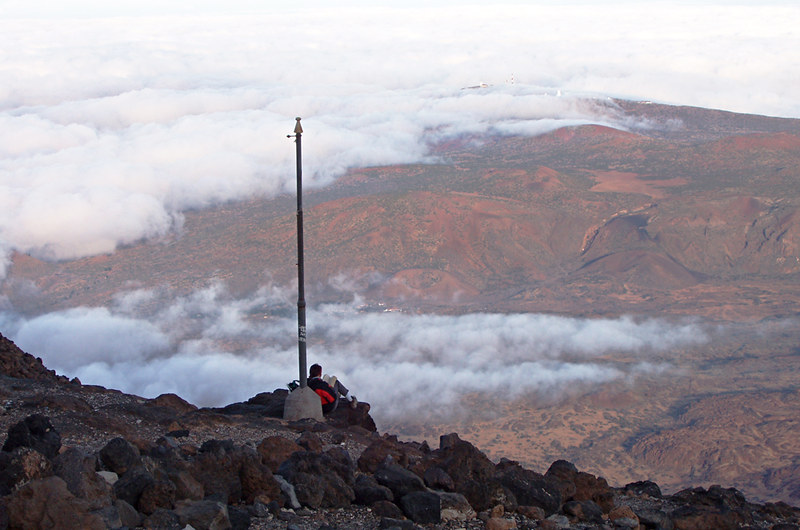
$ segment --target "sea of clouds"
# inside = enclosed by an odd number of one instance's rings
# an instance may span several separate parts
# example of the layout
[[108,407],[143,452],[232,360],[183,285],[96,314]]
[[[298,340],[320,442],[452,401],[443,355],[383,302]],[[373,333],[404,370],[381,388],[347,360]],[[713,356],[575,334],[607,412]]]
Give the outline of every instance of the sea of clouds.
[[[427,161],[436,142],[468,134],[535,135],[567,125],[597,123],[628,129],[655,125],[621,118],[607,103],[610,96],[800,118],[800,7],[794,2],[543,2],[509,2],[500,6],[449,2],[372,3],[352,1],[334,9],[325,3],[227,1],[172,2],[8,0],[0,4],[0,281],[8,275],[13,251],[56,261],[111,252],[121,245],[156,238],[180,228],[184,211],[227,202],[294,191],[294,146],[285,136],[293,131],[295,116],[303,116],[305,186],[327,186],[352,167]],[[558,385],[625,379],[642,370],[660,369],[646,360],[631,364],[600,362],[598,357],[655,351],[705,340],[706,334],[694,325],[628,319],[591,321],[535,315],[442,317],[362,313],[351,307],[313,308],[308,320],[321,340],[314,347],[315,359],[331,365],[372,401],[396,402],[380,373],[392,374],[398,394],[424,397],[428,385],[443,384],[449,402],[464,388],[493,392],[513,381],[521,392]],[[63,374],[145,395],[174,391],[200,404],[222,404],[292,380],[294,326],[289,315],[253,321],[241,313],[275,296],[272,286],[248,299],[230,300],[221,287],[182,299],[163,298],[152,315],[135,301],[164,294],[122,292],[114,308],[80,308],[23,318],[0,299],[2,330]]]
[[[308,357],[339,377],[355,395],[372,403],[375,420],[382,424],[427,418],[452,420],[458,415],[464,395],[475,392],[488,398],[549,400],[610,382],[622,388],[643,374],[678,374],[678,353],[707,343],[718,331],[699,322],[633,318],[587,319],[525,313],[508,315],[480,313],[453,316],[364,311],[357,298],[350,304],[319,305],[308,310]],[[219,283],[188,296],[172,297],[168,291],[140,290],[121,293],[110,307],[79,307],[28,318],[2,313],[0,327],[10,333],[21,348],[41,356],[46,366],[62,374],[147,397],[173,392],[200,406],[218,406],[246,400],[260,392],[275,390],[298,378],[297,320],[291,304],[292,290],[266,287],[246,298],[235,298]]]

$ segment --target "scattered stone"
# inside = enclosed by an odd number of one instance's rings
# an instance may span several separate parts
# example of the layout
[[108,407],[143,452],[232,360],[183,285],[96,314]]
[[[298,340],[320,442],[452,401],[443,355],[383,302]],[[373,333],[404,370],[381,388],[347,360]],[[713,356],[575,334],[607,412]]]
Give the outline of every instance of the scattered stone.
[[97,475],[104,479],[110,486],[113,486],[119,478],[118,474],[111,471],[97,471]]
[[526,518],[537,521],[545,520],[546,515],[543,509],[539,507],[535,506],[526,506],[522,505],[516,507],[516,512]]
[[411,521],[407,520],[384,517],[380,521],[378,529],[389,530],[417,530],[416,525]]
[[512,529],[517,528],[516,520],[498,517],[491,517],[486,523],[485,530],[508,530]]

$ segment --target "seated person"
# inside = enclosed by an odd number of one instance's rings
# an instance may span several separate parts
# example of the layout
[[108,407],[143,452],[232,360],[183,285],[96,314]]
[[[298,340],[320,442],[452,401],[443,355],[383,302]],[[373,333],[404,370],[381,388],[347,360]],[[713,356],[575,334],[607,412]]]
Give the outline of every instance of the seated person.
[[314,364],[310,367],[309,376],[307,383],[308,387],[312,389],[320,396],[323,413],[326,414],[332,412],[337,408],[340,396],[349,402],[352,408],[356,408],[357,404],[357,399],[349,393],[348,389],[334,376],[330,376],[326,375],[322,378],[322,367],[318,364]]

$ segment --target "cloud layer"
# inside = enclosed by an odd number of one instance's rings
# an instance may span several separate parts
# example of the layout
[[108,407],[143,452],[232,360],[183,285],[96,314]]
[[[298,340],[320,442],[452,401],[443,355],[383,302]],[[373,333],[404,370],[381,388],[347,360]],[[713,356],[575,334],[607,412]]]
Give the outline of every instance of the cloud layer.
[[[800,36],[796,30],[800,7],[782,2],[730,5],[611,3],[463,6],[458,9],[446,2],[427,7],[389,8],[354,2],[351,8],[288,9],[285,4],[239,1],[227,7],[213,1],[192,5],[192,10],[159,8],[153,3],[75,1],[71,11],[38,8],[36,2],[6,3],[0,25],[0,263],[0,277],[5,275],[9,252],[14,249],[50,259],[65,259],[113,251],[118,245],[159,236],[180,226],[182,211],[211,204],[293,190],[293,149],[287,137],[297,115],[305,118],[305,172],[307,186],[325,186],[350,167],[426,160],[431,142],[468,133],[537,134],[563,125],[592,122],[630,128],[600,102],[607,95],[799,117]],[[461,90],[482,83],[490,85],[483,90]]]
[[[682,349],[704,344],[712,331],[699,323],[625,318],[592,320],[532,314],[472,314],[457,316],[416,315],[387,312],[364,312],[354,305],[325,305],[309,310],[309,363],[318,362],[341,378],[355,394],[373,405],[376,420],[383,423],[419,418],[420,410],[427,410],[429,418],[453,417],[465,395],[474,392],[506,400],[532,395],[551,397],[590,389],[603,382],[629,383],[639,374],[672,369],[663,359]],[[0,324],[20,347],[41,357],[47,367],[86,383],[99,384],[150,398],[171,391],[200,406],[217,406],[248,399],[259,392],[282,388],[298,376],[296,318],[287,291],[268,287],[246,299],[231,298],[220,284],[183,298],[172,298],[168,292],[138,291],[121,294],[112,308],[76,308],[26,319],[0,313]]]

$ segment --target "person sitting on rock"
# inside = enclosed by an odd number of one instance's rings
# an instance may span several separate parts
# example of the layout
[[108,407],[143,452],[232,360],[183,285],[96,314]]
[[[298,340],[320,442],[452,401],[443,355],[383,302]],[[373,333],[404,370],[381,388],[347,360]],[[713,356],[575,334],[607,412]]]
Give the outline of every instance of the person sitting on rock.
[[322,376],[322,367],[318,364],[313,364],[310,368],[309,372],[308,387],[314,390],[320,396],[323,413],[326,414],[336,410],[340,398],[347,400],[352,408],[356,408],[357,404],[357,400],[355,396],[349,394],[349,390],[340,382],[336,376]]

